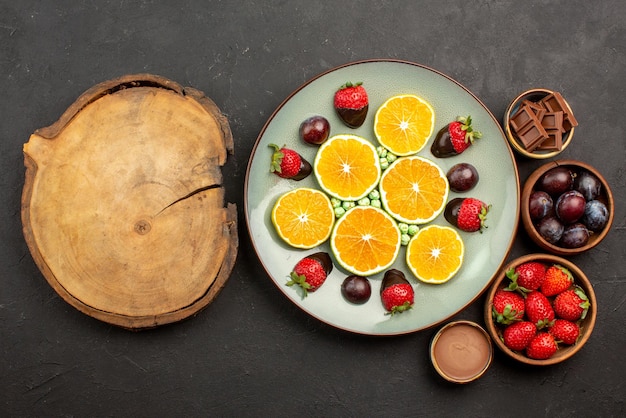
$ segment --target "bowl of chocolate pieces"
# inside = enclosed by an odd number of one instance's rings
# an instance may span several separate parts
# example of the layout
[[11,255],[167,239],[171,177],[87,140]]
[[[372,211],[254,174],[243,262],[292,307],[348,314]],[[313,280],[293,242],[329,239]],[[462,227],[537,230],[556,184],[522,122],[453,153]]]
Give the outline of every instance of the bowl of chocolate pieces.
[[564,150],[572,140],[575,128],[578,124],[570,106],[560,93],[549,89],[535,88],[524,92],[517,96],[508,106],[504,115],[504,128],[507,139],[515,150],[526,157],[537,159],[545,159],[554,157]]

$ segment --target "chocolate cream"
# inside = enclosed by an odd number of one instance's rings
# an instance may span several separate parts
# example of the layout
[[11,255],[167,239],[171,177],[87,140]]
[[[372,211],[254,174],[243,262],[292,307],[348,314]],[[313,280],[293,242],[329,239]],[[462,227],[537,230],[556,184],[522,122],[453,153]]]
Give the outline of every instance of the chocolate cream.
[[435,340],[432,352],[433,360],[441,371],[453,380],[462,381],[467,381],[481,374],[489,364],[491,359],[491,346],[490,342],[484,333],[478,328],[469,324],[463,323],[458,323],[443,329],[438,338]]

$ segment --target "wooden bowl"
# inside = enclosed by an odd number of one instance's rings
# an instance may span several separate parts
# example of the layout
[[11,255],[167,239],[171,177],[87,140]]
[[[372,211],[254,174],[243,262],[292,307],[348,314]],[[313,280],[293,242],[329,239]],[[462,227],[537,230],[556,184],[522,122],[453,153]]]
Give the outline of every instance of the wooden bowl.
[[[605,178],[593,167],[586,163],[575,160],[557,160],[545,164],[535,170],[527,179],[522,190],[521,201],[521,214],[522,222],[527,233],[533,241],[543,249],[551,253],[563,256],[570,256],[579,254],[588,250],[599,244],[605,237],[609,231],[613,221],[614,213],[614,201],[612,192]],[[565,248],[551,243],[545,240],[538,232],[530,216],[529,209],[529,200],[530,196],[535,189],[536,184],[547,171],[558,166],[564,166],[576,173],[586,170],[596,176],[602,184],[602,191],[598,200],[602,201],[607,207],[609,214],[608,222],[602,230],[591,234],[586,245],[576,248]]]
[[[504,115],[503,122],[504,131],[508,141],[515,150],[522,155],[534,159],[548,159],[556,156],[566,149],[573,139],[575,128],[573,127],[562,134],[562,144],[559,150],[546,150],[536,149],[528,151],[515,132],[511,125],[511,116],[514,116],[524,101],[528,100],[532,102],[536,102],[553,93],[553,90],[538,88],[534,88],[526,91],[517,96],[509,105],[506,110]],[[566,103],[568,111],[572,113],[570,106]]]
[[[559,363],[572,357],[583,347],[590,337],[595,324],[597,313],[597,303],[592,284],[584,273],[573,263],[563,258],[549,254],[529,254],[516,259],[508,263],[501,271],[488,291],[484,311],[484,318],[487,331],[498,348],[510,357],[525,364],[541,366],[545,366]],[[544,360],[531,359],[523,353],[511,350],[503,342],[502,338],[503,326],[496,324],[492,317],[492,300],[497,290],[508,286],[509,281],[505,271],[529,261],[535,261],[542,262],[548,265],[558,264],[568,269],[574,277],[574,284],[583,289],[588,298],[590,306],[584,319],[579,320],[580,334],[578,341],[570,346],[560,344],[558,350],[551,358]]]

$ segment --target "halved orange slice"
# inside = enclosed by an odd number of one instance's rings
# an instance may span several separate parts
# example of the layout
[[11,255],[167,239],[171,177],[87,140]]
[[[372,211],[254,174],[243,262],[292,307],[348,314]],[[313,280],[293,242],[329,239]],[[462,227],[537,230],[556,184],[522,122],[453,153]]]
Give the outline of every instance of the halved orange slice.
[[330,239],[331,249],[338,263],[349,272],[363,276],[370,276],[386,269],[394,262],[398,255],[401,244],[401,235],[396,223],[389,215],[382,210],[371,206],[356,206],[345,213],[342,217],[337,220]]
[[409,224],[422,224],[432,221],[444,209],[449,193],[449,184],[443,170],[435,163],[423,157],[418,156],[400,157],[386,169],[381,178],[379,187],[383,206],[388,213],[399,221]]
[[347,134],[340,134],[332,137],[319,147],[314,163],[314,172],[321,188],[331,196],[344,201],[352,201],[361,199],[374,189],[378,183],[381,173],[380,161],[375,147],[367,140],[359,136]]
[[423,282],[433,284],[442,284],[451,279],[459,270],[462,265],[464,256],[464,244],[458,232],[449,226],[429,225],[419,230],[406,247],[406,261],[410,270],[416,278]]
[[426,144],[433,132],[435,123],[435,113],[430,104],[420,97],[406,94],[394,96],[388,99],[377,111],[374,123],[375,134],[380,144],[398,156],[405,156],[414,154],[420,151]]
[[315,247],[328,239],[332,231],[335,218],[334,212],[329,197],[321,191],[308,188],[297,188],[285,193],[278,198],[273,207],[271,214],[271,220],[279,236],[289,245],[298,248],[307,249]]

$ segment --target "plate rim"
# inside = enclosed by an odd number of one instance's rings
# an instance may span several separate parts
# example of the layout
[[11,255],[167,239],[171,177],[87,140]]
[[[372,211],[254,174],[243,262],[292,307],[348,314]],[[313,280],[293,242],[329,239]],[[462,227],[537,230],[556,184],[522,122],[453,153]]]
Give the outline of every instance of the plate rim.
[[515,176],[516,192],[518,204],[515,209],[516,213],[514,219],[513,232],[500,262],[491,277],[477,294],[448,316],[425,326],[414,329],[376,333],[357,330],[346,327],[330,322],[319,315],[291,301],[299,310],[329,326],[352,334],[384,337],[389,336],[397,336],[410,334],[431,329],[451,319],[466,309],[483,295],[490,286],[508,259],[519,230],[520,209],[519,205],[521,193],[520,177],[515,156],[507,140],[503,129],[498,120],[484,103],[472,92],[462,84],[451,77],[431,67],[404,59],[382,58],[372,58],[362,60],[352,61],[327,69],[308,79],[291,92],[276,108],[269,116],[256,138],[248,160],[244,182],[244,216],[248,235],[256,256],[268,277],[277,289],[285,296],[283,291],[272,277],[260,255],[253,237],[251,229],[249,207],[249,176],[255,154],[266,131],[276,116],[289,102],[293,97],[315,81],[333,72],[352,66],[371,63],[393,63],[417,67],[431,72],[448,80],[471,96],[487,113],[497,127],[504,143],[513,165],[513,172]]

